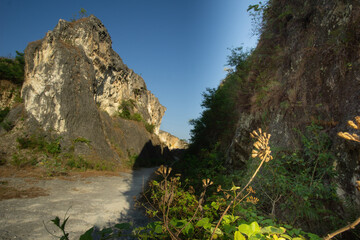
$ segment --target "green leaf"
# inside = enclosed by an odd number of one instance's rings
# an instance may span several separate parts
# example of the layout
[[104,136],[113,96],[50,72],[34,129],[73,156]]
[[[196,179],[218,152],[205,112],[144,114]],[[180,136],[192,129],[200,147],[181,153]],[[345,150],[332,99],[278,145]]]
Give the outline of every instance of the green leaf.
[[237,230],[234,234],[234,240],[246,240],[246,238],[238,231]]
[[320,240],[321,239],[318,235],[310,233],[307,233],[307,234],[310,238],[310,240]]
[[79,240],[93,240],[92,235],[92,233],[94,229],[93,227],[91,228],[85,232],[85,233],[80,236]]
[[289,225],[285,225],[287,224],[283,225],[286,229],[292,229],[293,227]]
[[251,236],[252,232],[250,226],[246,224],[240,224],[242,225],[238,226],[238,230],[239,232],[247,235],[248,237]]
[[[222,230],[218,228],[215,230],[215,235],[216,234],[222,236],[223,234]],[[211,227],[210,231],[211,233],[214,232],[214,229],[216,228],[212,227]]]
[[55,219],[50,220],[54,223],[54,224],[60,228],[60,220],[58,216],[56,216]]
[[197,222],[196,226],[198,227],[202,227],[209,224],[209,218],[203,218]]
[[260,228],[257,222],[252,222],[250,225],[250,227],[253,235],[254,234],[260,232]]
[[[263,240],[265,236],[264,235],[259,233],[256,233],[252,235],[247,239],[252,240]],[[276,235],[272,235],[275,237],[276,237]]]
[[277,228],[272,226],[268,226],[261,229],[262,234],[263,233],[270,234],[281,234],[285,233],[285,229]]
[[289,235],[283,234],[279,235],[283,238],[290,240],[292,240],[292,239]]
[[218,210],[219,208],[219,203],[215,202],[212,202],[211,205],[215,210]]
[[187,224],[183,231],[184,234],[187,235],[188,235],[194,232],[194,228],[193,224],[189,223],[188,226]]
[[114,232],[113,231],[111,227],[107,228],[105,228],[100,231],[101,235],[101,236],[105,236],[110,234]]
[[162,227],[161,225],[156,225],[154,232],[158,234],[161,234],[163,232]]
[[66,222],[68,221],[69,217],[67,217],[62,224],[60,228],[63,230],[65,230]]
[[223,225],[230,224],[236,221],[239,217],[239,216],[228,215],[224,215],[222,223]]
[[237,191],[236,190],[240,189],[240,187],[236,187],[234,184],[233,187],[229,190],[233,191]]
[[236,231],[236,227],[232,225],[225,225],[223,226],[225,233],[229,234]]

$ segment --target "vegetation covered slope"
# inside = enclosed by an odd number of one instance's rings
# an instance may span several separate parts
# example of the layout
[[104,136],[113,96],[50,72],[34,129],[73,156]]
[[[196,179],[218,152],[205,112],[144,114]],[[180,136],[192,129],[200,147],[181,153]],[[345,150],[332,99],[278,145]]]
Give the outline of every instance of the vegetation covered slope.
[[210,178],[220,184],[235,182],[242,183],[250,177],[256,165],[251,158],[252,142],[250,136],[251,131],[260,127],[272,134],[270,145],[274,153],[274,160],[265,165],[253,184],[259,199],[257,212],[319,234],[324,234],[357,218],[355,213],[359,211],[359,195],[355,186],[360,174],[358,165],[359,145],[347,142],[337,136],[337,132],[350,129],[345,124],[359,114],[358,100],[360,96],[359,72],[360,4],[356,1],[292,1],[272,0],[263,5],[250,6],[251,11],[263,11],[263,16],[258,29],[261,33],[257,48],[249,53],[242,52],[241,48],[233,49],[227,63],[234,68],[216,89],[208,89],[204,94],[203,106],[204,110],[200,118],[190,121],[193,125],[191,150],[194,155],[188,157],[183,165],[188,166],[183,173],[200,178]]

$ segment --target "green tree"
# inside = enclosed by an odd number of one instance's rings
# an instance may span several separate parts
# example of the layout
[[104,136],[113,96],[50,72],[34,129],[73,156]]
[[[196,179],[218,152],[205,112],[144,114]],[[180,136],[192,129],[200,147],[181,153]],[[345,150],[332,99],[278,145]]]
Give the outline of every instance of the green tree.
[[24,80],[24,65],[25,67],[24,53],[17,51],[16,52],[16,56],[14,59],[2,57],[0,57],[0,79],[4,79],[9,80],[15,83],[16,84],[22,84]]

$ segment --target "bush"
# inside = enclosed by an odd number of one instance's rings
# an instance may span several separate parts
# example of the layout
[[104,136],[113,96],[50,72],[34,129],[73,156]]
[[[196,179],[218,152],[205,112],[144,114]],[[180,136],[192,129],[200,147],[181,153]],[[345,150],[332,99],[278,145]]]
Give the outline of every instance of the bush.
[[130,116],[130,119],[135,121],[142,122],[143,120],[142,116],[140,116],[142,115],[138,113],[134,113],[134,114]]
[[322,129],[322,127],[313,124],[305,128],[305,133],[298,132],[302,139],[303,149],[300,151],[288,151],[274,150],[274,160],[265,166],[253,185],[258,191],[261,200],[258,207],[264,214],[269,214],[275,218],[279,218],[293,225],[300,226],[311,226],[308,230],[324,234],[331,230],[336,228],[342,223],[341,216],[336,215],[329,207],[339,202],[336,193],[336,185],[334,181],[336,174],[333,165],[335,158],[330,151],[331,143],[329,136]]
[[126,100],[123,100],[120,106],[119,107],[119,113],[118,113],[121,118],[127,119],[131,119],[132,113],[135,106],[135,104],[134,100],[130,99]]
[[16,84],[22,84],[24,80],[24,68],[25,62],[24,57],[24,53],[23,53],[16,51],[16,55],[15,59],[4,58],[4,57],[0,58],[0,79],[4,79],[9,80]]
[[8,113],[10,112],[10,108],[9,107],[5,107],[7,108],[0,109],[0,123],[3,122]]
[[148,132],[152,134],[154,133],[155,125],[147,123],[146,121],[145,123],[145,127]]
[[79,137],[73,140],[74,143],[84,143],[88,145],[89,145],[91,141],[83,137]]
[[21,168],[27,166],[35,166],[38,162],[36,158],[30,158],[30,159],[25,156],[18,154],[14,154],[12,157],[12,161],[10,163],[18,168]]
[[80,156],[73,156],[66,161],[66,166],[72,169],[72,168],[76,168],[84,170],[89,169],[94,169],[94,165]]
[[32,149],[52,154],[52,155],[56,155],[60,153],[61,152],[60,139],[60,138],[50,140],[49,142],[45,140],[45,138],[39,136],[33,135],[29,137],[20,137],[15,140],[18,142],[20,150],[21,149]]

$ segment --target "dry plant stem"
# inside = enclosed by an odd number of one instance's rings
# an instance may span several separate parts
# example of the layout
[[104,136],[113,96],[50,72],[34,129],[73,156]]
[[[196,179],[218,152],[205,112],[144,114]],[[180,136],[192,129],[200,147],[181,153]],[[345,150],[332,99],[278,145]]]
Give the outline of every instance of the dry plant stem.
[[357,219],[352,223],[340,229],[339,229],[323,238],[324,240],[328,240],[334,237],[339,234],[348,230],[353,229],[360,223],[360,218]]
[[267,153],[265,156],[254,173],[253,175],[248,182],[229,204],[221,216],[217,224],[212,233],[210,240],[212,240],[214,236],[216,230],[219,226],[223,218],[230,208],[231,206],[236,200],[244,190],[245,189],[249,186],[257,174],[261,167],[265,161],[268,155]]
[[249,195],[250,195],[250,193],[249,191],[246,195],[235,204],[234,203],[234,208],[239,204]]

